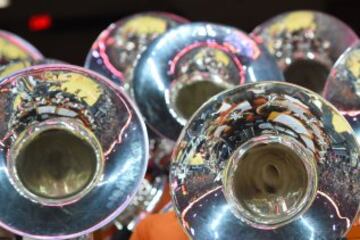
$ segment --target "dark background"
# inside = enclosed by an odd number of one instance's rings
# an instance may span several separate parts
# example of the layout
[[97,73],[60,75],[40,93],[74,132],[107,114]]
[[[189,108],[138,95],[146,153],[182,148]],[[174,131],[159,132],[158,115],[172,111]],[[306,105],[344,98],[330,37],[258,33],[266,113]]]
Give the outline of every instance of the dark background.
[[[72,64],[83,65],[86,55],[97,35],[111,23],[125,16],[143,11],[165,11],[174,13],[194,21],[206,21],[232,25],[248,32],[264,21],[282,12],[291,10],[308,9],[319,10],[333,15],[341,19],[352,27],[358,34],[360,30],[360,0],[266,0],[165,0],[64,0],[11,0],[10,6],[0,10],[0,28],[16,33],[34,44],[45,56],[65,61]],[[30,31],[28,24],[29,18],[38,14],[48,14],[52,19],[52,25],[49,29],[41,31]]]

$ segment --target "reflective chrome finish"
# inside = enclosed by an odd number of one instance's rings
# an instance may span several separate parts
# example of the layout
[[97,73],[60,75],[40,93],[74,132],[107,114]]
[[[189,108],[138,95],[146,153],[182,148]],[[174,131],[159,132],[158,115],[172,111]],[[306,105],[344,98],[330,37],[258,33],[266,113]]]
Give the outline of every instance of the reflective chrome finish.
[[49,64],[66,64],[63,62],[58,60],[52,59],[44,58],[40,60],[34,60],[28,59],[16,61],[13,61],[7,64],[0,67],[0,79],[1,79],[10,75],[16,72],[32,66],[38,65]]
[[121,230],[125,228],[132,231],[138,223],[148,215],[154,212],[164,192],[164,187],[168,184],[167,177],[169,169],[171,154],[175,144],[173,141],[156,136],[150,129],[149,134],[149,161],[146,174],[146,178],[142,182],[139,190],[127,208],[116,218],[115,223],[116,227]]
[[289,223],[296,217],[309,208],[316,194],[317,184],[316,160],[311,152],[308,151],[305,146],[290,137],[279,135],[264,134],[258,137],[254,137],[244,143],[232,153],[225,169],[223,180],[225,197],[233,211],[234,215],[251,226],[261,229],[276,229]]
[[110,81],[91,71],[76,66],[57,64],[47,64],[28,68],[3,79],[0,84],[0,123],[0,226],[17,234],[32,238],[51,239],[75,238],[92,232],[110,222],[125,209],[135,195],[144,176],[148,159],[148,144],[146,130],[139,114],[124,92]]
[[[142,53],[152,41],[171,28],[188,21],[176,15],[159,12],[148,12],[134,15],[128,17],[110,25],[107,29],[103,31],[93,45],[87,57],[85,66],[107,77],[125,88],[128,93],[132,96],[132,91],[133,71],[136,64]],[[120,229],[125,227],[131,230],[137,223],[154,209],[161,197],[165,183],[164,173],[167,173],[169,165],[171,151],[174,144],[171,140],[163,139],[150,131],[149,139],[150,145],[150,153],[148,174],[152,180],[144,180],[140,190],[124,212],[118,216],[115,222],[116,226]],[[155,171],[151,170],[155,168]]]
[[276,58],[279,66],[284,72],[286,81],[306,87],[316,92],[321,93],[323,89],[326,79],[332,66],[337,59],[358,37],[351,28],[341,21],[332,16],[320,12],[312,11],[295,11],[281,14],[267,21],[259,26],[253,31],[252,35],[258,42],[262,42]]
[[[86,234],[88,235],[83,235],[75,238],[71,238],[68,240],[93,240],[94,238],[92,234]],[[23,240],[39,240],[39,239],[24,237]]]
[[345,118],[347,119],[352,127],[355,131],[360,142],[360,124],[359,120],[360,114],[360,42],[356,42],[343,53],[331,70],[325,86],[323,96],[340,110]]
[[144,13],[136,14],[120,20],[112,24],[99,35],[88,55],[85,63],[85,67],[89,68],[107,77],[117,83],[123,85],[127,91],[131,92],[131,87],[133,79],[133,71],[136,64],[142,53],[153,40],[171,28],[188,21],[183,18],[172,14],[161,12],[146,12]]
[[19,37],[12,33],[0,29],[0,67],[9,63],[15,61],[23,60],[27,59],[36,60],[41,60],[43,57],[41,53],[34,47],[23,39]]
[[277,82],[263,82],[244,85],[222,93],[212,98],[197,111],[182,131],[173,154],[170,176],[170,181],[174,207],[183,226],[190,237],[194,239],[295,239],[299,240],[324,239],[331,240],[339,239],[346,234],[358,212],[360,197],[359,147],[355,134],[347,122],[334,107],[312,91],[292,84]]
[[129,230],[133,230],[136,225],[144,218],[149,214],[151,214],[155,208],[164,192],[164,188],[167,183],[165,176],[157,176],[152,180],[150,181],[145,178],[142,182],[139,190],[136,194],[134,198],[127,208],[116,218],[115,224],[119,230],[125,227]]
[[198,107],[211,96],[221,91],[243,83],[267,80],[282,79],[282,75],[276,66],[276,62],[267,51],[257,44],[244,33],[234,28],[230,27],[207,23],[186,24],[170,30],[154,41],[143,54],[135,70],[134,79],[134,95],[138,105],[148,124],[158,133],[174,141],[187,120]]
[[[77,119],[58,117],[41,121],[39,124],[36,120],[32,122],[15,138],[7,152],[7,168],[10,179],[17,190],[25,197],[37,203],[47,206],[63,206],[79,200],[89,193],[90,191],[98,185],[103,174],[104,162],[104,156],[102,147],[97,138],[85,125]],[[41,108],[52,108],[50,106],[40,107]],[[15,114],[22,115],[19,112]]]

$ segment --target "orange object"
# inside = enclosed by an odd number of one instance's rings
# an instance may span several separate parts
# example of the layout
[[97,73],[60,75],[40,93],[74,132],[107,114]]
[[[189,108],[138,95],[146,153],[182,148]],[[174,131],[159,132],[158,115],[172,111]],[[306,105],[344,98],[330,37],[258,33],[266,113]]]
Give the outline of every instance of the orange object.
[[179,240],[187,240],[189,239],[186,235],[178,221],[177,216],[176,218],[175,212],[171,211],[171,212],[150,215],[138,224],[133,233],[130,240],[166,240],[170,239]]
[[347,235],[347,239],[350,240],[360,240],[360,219],[356,221],[351,229]]

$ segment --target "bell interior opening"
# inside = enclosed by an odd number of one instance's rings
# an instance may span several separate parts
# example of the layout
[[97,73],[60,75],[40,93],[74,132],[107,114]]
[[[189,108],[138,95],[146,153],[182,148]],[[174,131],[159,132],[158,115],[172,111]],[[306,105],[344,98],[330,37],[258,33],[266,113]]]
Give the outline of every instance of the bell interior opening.
[[93,179],[96,172],[98,159],[95,149],[85,140],[70,132],[62,129],[51,129],[42,132],[21,148],[15,160],[16,171],[21,182],[27,190],[34,194],[43,198],[52,199],[64,199],[75,195],[87,187]]
[[291,149],[287,146],[277,143],[257,145],[246,151],[239,161],[233,176],[233,183],[232,188],[233,194],[237,201],[236,201],[247,214],[249,219],[253,222],[259,224],[280,224],[296,214],[303,209],[302,204],[307,192],[308,184],[308,174],[302,159]]
[[286,81],[292,83],[299,85],[321,94],[325,85],[325,83],[330,72],[330,70],[327,66],[320,62],[315,60],[311,60],[305,59],[307,60],[297,60],[292,63],[285,69],[284,73]]
[[227,89],[226,87],[216,83],[212,81],[202,80],[204,81],[195,81],[185,85],[180,88],[177,92],[175,99],[175,106],[178,113],[185,119],[189,119],[198,108],[211,97]]

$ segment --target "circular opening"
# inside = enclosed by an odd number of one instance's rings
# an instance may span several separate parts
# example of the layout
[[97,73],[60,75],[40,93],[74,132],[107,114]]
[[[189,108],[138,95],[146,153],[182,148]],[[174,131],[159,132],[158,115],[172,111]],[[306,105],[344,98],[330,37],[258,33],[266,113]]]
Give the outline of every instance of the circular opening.
[[287,67],[284,72],[285,77],[286,81],[302,86],[311,90],[318,93],[322,93],[325,83],[330,71],[327,66],[318,61],[312,60],[296,60]]
[[283,225],[291,221],[302,212],[310,206],[316,194],[317,183],[316,170],[316,164],[311,154],[299,143],[291,139],[283,139],[279,137],[271,138],[262,137],[260,138],[255,138],[242,145],[236,150],[228,164],[225,174],[225,195],[236,215],[256,227],[273,229]]
[[60,129],[50,129],[40,133],[20,147],[19,151],[15,159],[15,166],[18,177],[21,182],[26,189],[33,194],[40,197],[50,199],[65,199],[77,194],[86,188],[92,181],[97,170],[98,159],[96,151],[88,142],[74,134],[66,130]]
[[205,102],[210,98],[218,93],[223,91],[227,89],[226,87],[211,81],[201,80],[203,81],[195,81],[184,85],[179,89],[177,91],[175,95],[174,103],[176,112],[184,119],[189,119],[196,110]]

